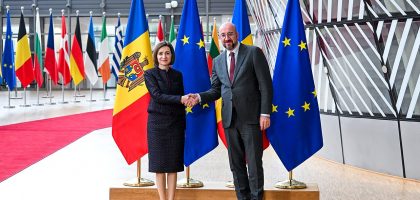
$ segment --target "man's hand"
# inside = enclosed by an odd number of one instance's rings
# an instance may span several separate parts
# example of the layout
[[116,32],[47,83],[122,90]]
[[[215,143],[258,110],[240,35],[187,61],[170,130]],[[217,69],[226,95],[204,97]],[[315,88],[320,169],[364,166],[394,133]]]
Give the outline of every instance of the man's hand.
[[264,116],[260,116],[260,129],[261,131],[265,130],[270,127],[270,117]]
[[[183,98],[182,97],[181,101],[184,105],[188,107],[192,107],[199,103],[199,101],[198,94],[189,94],[184,96],[183,97]],[[186,100],[184,101],[182,101],[182,99],[185,97],[186,97]]]

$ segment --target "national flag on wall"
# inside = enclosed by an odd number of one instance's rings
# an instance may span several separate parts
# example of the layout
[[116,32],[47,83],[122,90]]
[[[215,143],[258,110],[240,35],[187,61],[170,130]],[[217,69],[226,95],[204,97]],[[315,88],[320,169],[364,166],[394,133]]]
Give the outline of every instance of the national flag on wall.
[[102,77],[102,81],[104,84],[109,80],[110,76],[109,49],[109,45],[107,33],[106,28],[106,18],[104,14],[103,18],[100,47],[98,62],[99,62],[98,69],[98,70]]
[[168,41],[171,43],[174,49],[176,48],[176,37],[174,25],[174,17],[172,14],[171,19],[171,23],[169,37]]
[[14,63],[14,51],[12,37],[12,30],[11,26],[10,13],[8,9],[7,8],[6,18],[7,22],[6,23],[6,31],[4,45],[4,50],[2,56],[2,62],[1,69],[3,78],[8,86],[9,90],[9,91],[13,91],[15,89],[16,85],[16,75]]
[[61,30],[62,28],[61,35],[61,39],[59,52],[59,56],[57,66],[58,72],[61,74],[62,78],[62,82],[65,86],[66,85],[71,81],[71,79],[69,64],[70,63],[69,58],[68,38],[68,37],[66,29],[66,19],[64,13],[65,12],[62,12],[61,23]]
[[[185,0],[182,12],[175,53],[177,56],[173,67],[181,71],[184,79],[184,89],[186,94],[191,93],[196,93],[208,90],[211,86],[207,65],[205,47],[202,34],[200,28],[200,24],[197,4],[196,0]],[[187,122],[185,143],[184,150],[184,165],[188,166],[215,148],[218,144],[216,129],[216,120],[214,103],[207,103],[209,104],[197,105],[192,108],[186,108]]]
[[16,67],[16,75],[19,79],[21,83],[23,88],[26,88],[34,79],[33,67],[33,63],[31,57],[31,53],[29,45],[29,41],[25,25],[23,13],[22,9],[20,20],[18,37],[16,55],[15,65]]
[[156,36],[155,43],[154,47],[159,43],[163,41],[164,39],[163,29],[161,19],[162,16],[159,16],[159,20],[158,23]]
[[245,0],[236,0],[233,12],[232,19],[232,23],[235,24],[238,34],[239,32],[239,36],[238,40],[243,44],[249,45],[253,45],[252,35],[251,32],[249,20],[247,12],[247,8]]
[[54,29],[53,22],[52,13],[50,13],[50,23],[48,37],[47,46],[45,56],[45,67],[49,74],[53,83],[56,84],[58,83],[58,73],[55,53],[54,36]]
[[273,148],[288,171],[292,170],[321,149],[323,145],[320,117],[317,99],[317,95],[314,84],[305,35],[304,27],[300,8],[299,1],[288,1],[284,19],[273,77],[273,111],[271,115],[272,122],[270,127],[267,132],[268,137]]
[[114,52],[112,57],[111,66],[112,72],[116,80],[118,80],[118,75],[120,67],[121,55],[121,53],[123,48],[122,31],[120,20],[120,16],[118,14],[118,20],[117,25],[115,28],[115,35]]
[[39,12],[39,8],[36,8],[36,28],[35,41],[34,60],[33,58],[34,66],[34,73],[35,79],[39,88],[42,86],[43,82],[43,62],[42,53],[41,36],[40,19]]
[[85,61],[84,67],[85,65],[85,73],[91,84],[92,85],[93,85],[97,82],[98,78],[97,69],[97,57],[95,45],[95,41],[93,27],[92,14],[90,17],[89,30],[87,40],[86,50],[84,62]]
[[[253,41],[251,32],[250,25],[247,12],[247,8],[245,0],[236,0],[232,17],[232,22],[235,26],[239,35],[238,42],[239,40],[242,44],[249,45],[253,45]],[[266,131],[263,131],[263,148],[265,149],[269,146],[269,142],[266,135]],[[224,140],[225,142],[225,139],[221,139]]]
[[[112,133],[114,139],[128,164],[132,163],[139,159],[148,152],[147,143],[147,110],[150,99],[150,96],[144,83],[144,71],[154,67],[147,21],[146,18],[143,0],[132,0],[127,26],[122,57],[121,74],[119,75],[114,108],[113,112]],[[132,66],[141,66],[135,68]]]
[[77,15],[75,32],[73,37],[71,50],[70,59],[70,72],[73,79],[74,84],[77,86],[84,78],[85,73],[84,70],[84,65],[82,48],[81,37],[80,27],[79,20],[79,15]]

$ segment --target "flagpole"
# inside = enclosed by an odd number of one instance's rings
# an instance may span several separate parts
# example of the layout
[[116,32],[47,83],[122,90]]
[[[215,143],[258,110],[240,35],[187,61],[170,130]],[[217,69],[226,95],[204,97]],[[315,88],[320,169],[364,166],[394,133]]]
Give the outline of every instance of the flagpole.
[[203,182],[190,178],[190,166],[186,167],[186,178],[182,179],[181,180],[177,182],[177,187],[182,188],[199,188],[204,186]]
[[22,105],[19,106],[21,107],[31,107],[31,105],[27,104],[26,99],[26,86],[23,91],[24,92],[23,95],[24,104]]
[[17,89],[15,86],[14,93],[15,91],[15,96],[13,97],[9,97],[12,99],[22,99],[22,97],[18,97],[17,94]]
[[42,106],[45,104],[41,104],[39,100],[39,87],[38,82],[36,86],[37,86],[36,90],[37,88],[36,92],[37,90],[37,103],[32,105],[37,106]]
[[[37,82],[36,86],[37,98],[37,103],[35,104],[32,105],[34,106],[42,106],[45,104],[41,104],[39,100],[39,88],[38,79]],[[40,10],[39,9],[37,6],[36,8],[34,7],[35,5],[32,7],[35,8],[34,11],[34,15],[36,18],[36,12]],[[37,29],[36,28],[36,25],[37,27],[36,23],[35,21],[34,26],[35,34]],[[36,43],[37,43],[35,39],[34,41],[34,48],[36,48]],[[42,74],[42,70],[40,73]],[[34,39],[36,37],[35,35]],[[35,63],[34,66],[35,68]],[[38,20],[37,18],[36,20]],[[41,39],[40,37],[39,39]],[[42,55],[42,52],[41,53]]]
[[274,187],[278,188],[279,189],[302,189],[307,188],[306,184],[302,182],[294,180],[293,178],[293,174],[292,170],[290,171],[289,172],[289,179],[287,180],[276,183]]
[[85,101],[92,102],[93,102],[97,101],[93,99],[92,88],[92,84],[90,84],[90,99]]
[[[63,67],[62,76],[62,101],[58,103],[62,104],[66,104],[69,102],[65,101],[64,94],[64,89],[65,83],[64,83],[66,79],[66,75],[65,70],[66,72],[65,68],[66,66],[67,65],[63,64],[65,66],[61,66]],[[64,15],[65,10],[63,9],[61,11],[63,17]],[[61,44],[63,45],[62,48],[66,49],[66,44]],[[64,63],[66,63],[66,58],[64,53]],[[66,38],[66,34],[64,37]],[[62,41],[61,41],[62,43],[64,42]],[[63,38],[62,39],[63,41]]]
[[4,106],[4,108],[8,109],[15,108],[15,106],[11,106],[11,97],[10,92],[11,94],[10,89],[8,85],[8,106]]
[[54,98],[52,95],[52,81],[51,76],[48,83],[49,85],[49,96],[48,94],[49,98],[49,103],[45,103],[47,104],[50,105],[54,105],[57,103],[53,102],[52,103],[52,98]]
[[132,179],[131,179],[123,184],[124,186],[133,187],[142,187],[153,186],[154,184],[154,182],[150,180],[143,178],[141,178],[141,157],[137,162],[137,177]]
[[103,86],[103,99],[100,100],[104,101],[108,101],[111,99],[107,99],[106,96],[106,84],[108,83],[104,83]]
[[74,88],[74,98],[73,102],[76,103],[80,103],[79,99],[78,101],[77,98],[78,97],[76,93],[77,93],[77,85],[75,85]]

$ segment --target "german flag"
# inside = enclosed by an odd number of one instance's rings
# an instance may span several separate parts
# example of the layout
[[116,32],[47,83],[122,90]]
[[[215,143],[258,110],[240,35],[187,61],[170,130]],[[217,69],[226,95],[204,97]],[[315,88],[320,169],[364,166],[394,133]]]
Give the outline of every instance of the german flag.
[[33,63],[31,58],[31,54],[29,44],[29,40],[26,31],[23,13],[23,9],[21,13],[18,37],[15,65],[16,67],[16,75],[19,79],[21,82],[23,88],[26,88],[34,79],[33,67]]
[[84,75],[85,75],[84,71],[84,67],[83,54],[81,46],[82,46],[81,40],[81,36],[78,11],[77,14],[75,33],[72,42],[71,52],[70,59],[70,72],[73,79],[74,84],[77,85],[84,79]]
[[116,143],[128,164],[132,163],[139,159],[148,152],[147,141],[147,116],[148,118],[147,108],[150,100],[150,96],[144,82],[144,71],[154,67],[148,28],[148,24],[146,19],[144,5],[142,0],[132,0],[127,26],[122,57],[121,66],[116,93],[115,105],[113,111],[112,134]]

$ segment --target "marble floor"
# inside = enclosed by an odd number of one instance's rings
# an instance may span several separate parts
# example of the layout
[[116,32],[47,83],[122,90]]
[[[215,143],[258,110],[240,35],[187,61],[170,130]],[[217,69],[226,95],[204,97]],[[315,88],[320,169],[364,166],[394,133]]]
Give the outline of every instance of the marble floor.
[[[136,165],[127,165],[111,136],[111,127],[94,131],[29,167],[12,177],[0,183],[0,200],[7,200],[104,200],[109,199],[109,187],[118,186],[128,179],[135,177],[136,173]],[[305,182],[318,184],[320,191],[321,199],[365,200],[376,199],[380,200],[389,199],[413,200],[420,199],[420,182],[390,176],[371,172],[333,162],[314,156],[305,162],[294,171],[295,179]],[[107,90],[107,97],[110,101],[87,102],[90,98],[89,91],[80,91],[86,96],[79,99],[81,103],[74,103],[24,107],[18,106],[24,103],[22,99],[12,100],[11,104],[17,106],[11,110],[2,107],[8,104],[6,91],[0,91],[0,125],[8,124],[105,109],[113,108],[115,90]],[[216,149],[194,163],[191,167],[191,177],[205,182],[224,182],[232,179],[228,164],[227,151],[221,142]],[[281,180],[285,180],[288,175],[271,146],[264,153],[263,160],[264,164],[265,186],[271,186]],[[142,176],[154,180],[154,174],[147,172],[148,164],[147,155],[142,160]],[[27,94],[27,104],[36,104],[36,92],[30,90]],[[103,99],[103,90],[94,90],[92,99]],[[61,102],[61,91],[52,91],[55,97],[52,102]],[[72,91],[65,91],[65,99],[69,101],[74,99]],[[49,99],[40,98],[41,103],[48,103]],[[185,174],[180,172],[179,179],[184,178]],[[18,92],[18,96],[22,96],[22,92]],[[46,95],[45,90],[40,95]]]

